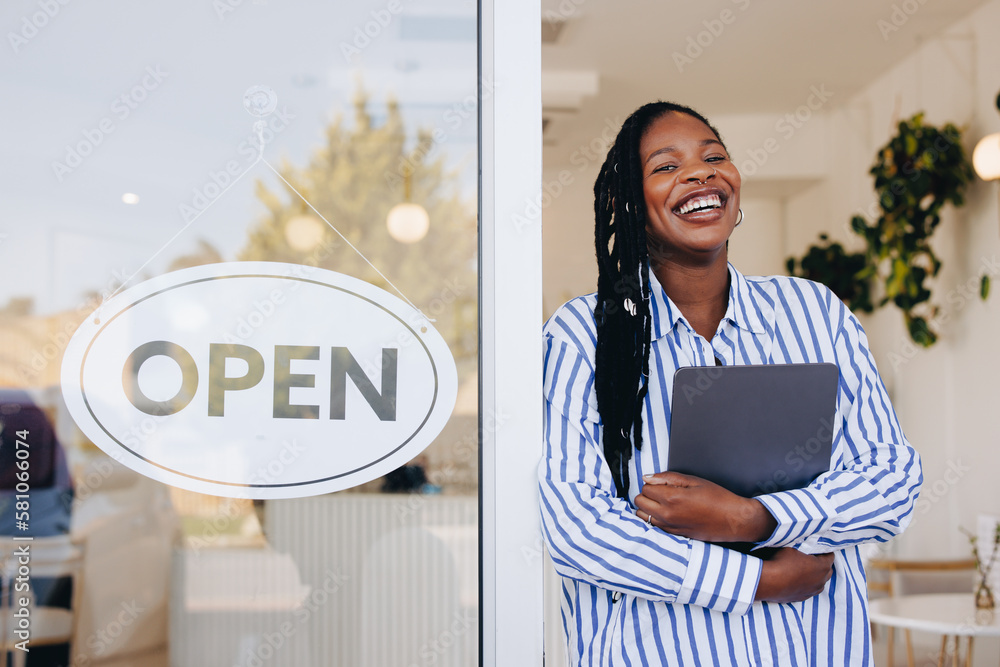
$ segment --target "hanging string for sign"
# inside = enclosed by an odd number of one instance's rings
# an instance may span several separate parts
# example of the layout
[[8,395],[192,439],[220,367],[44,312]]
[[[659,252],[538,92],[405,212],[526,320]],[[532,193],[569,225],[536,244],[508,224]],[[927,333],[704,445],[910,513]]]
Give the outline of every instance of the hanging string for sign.
[[437,320],[428,317],[404,295],[398,287],[386,276],[359,250],[331,223],[290,183],[266,160],[261,161],[274,172],[283,183],[290,189],[318,216],[353,250],[390,286],[412,307],[431,323]]
[[[429,317],[419,308],[335,226],[272,165],[264,157],[264,132],[266,125],[264,118],[274,112],[277,106],[277,96],[271,88],[261,85],[256,85],[248,89],[244,95],[243,104],[247,112],[258,118],[253,127],[257,135],[259,148],[257,158],[215,197],[138,268],[121,283],[112,293],[102,300],[95,312],[94,323],[100,325],[100,311],[104,304],[119,292],[161,254],[248,173],[259,163],[263,163],[332,230],[392,288],[399,296],[428,322],[435,323],[436,319]],[[421,327],[421,332],[426,332],[426,327]]]

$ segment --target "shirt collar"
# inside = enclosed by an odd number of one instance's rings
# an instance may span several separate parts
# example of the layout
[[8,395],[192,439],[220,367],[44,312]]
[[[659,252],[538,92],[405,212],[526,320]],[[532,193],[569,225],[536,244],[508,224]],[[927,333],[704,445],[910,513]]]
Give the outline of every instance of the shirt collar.
[[[768,301],[756,297],[747,280],[733,265],[729,263],[730,282],[729,301],[724,319],[740,328],[755,334],[764,334],[768,331],[765,322],[773,321],[773,309]],[[684,321],[686,326],[690,327],[680,310],[666,294],[652,270],[649,270],[650,286],[650,298],[652,321],[651,334],[654,341],[668,334],[679,321]]]

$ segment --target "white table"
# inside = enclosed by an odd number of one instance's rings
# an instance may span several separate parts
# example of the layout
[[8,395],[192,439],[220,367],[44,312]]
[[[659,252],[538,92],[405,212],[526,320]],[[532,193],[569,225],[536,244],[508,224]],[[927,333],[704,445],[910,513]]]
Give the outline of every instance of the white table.
[[[973,594],[959,594],[906,595],[870,601],[870,619],[873,623],[913,630],[932,632],[944,635],[938,665],[944,665],[948,637],[955,637],[952,665],[959,665],[959,637],[968,637],[965,661],[966,667],[971,666],[973,638],[977,636],[1000,636],[1000,608],[992,613],[977,612],[974,603]],[[890,651],[889,660],[891,666],[892,656]]]

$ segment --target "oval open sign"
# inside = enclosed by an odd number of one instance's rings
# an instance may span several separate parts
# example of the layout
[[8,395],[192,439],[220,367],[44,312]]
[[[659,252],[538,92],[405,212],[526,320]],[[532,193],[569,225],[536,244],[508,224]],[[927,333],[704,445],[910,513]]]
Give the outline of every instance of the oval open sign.
[[315,267],[267,262],[237,262],[200,266],[163,275],[129,288],[102,305],[75,333],[66,350],[61,371],[62,391],[70,413],[83,432],[106,453],[138,472],[171,485],[211,495],[256,498],[290,498],[337,491],[375,479],[406,463],[431,443],[449,419],[458,393],[455,362],[444,340],[421,314],[398,298],[363,281]]

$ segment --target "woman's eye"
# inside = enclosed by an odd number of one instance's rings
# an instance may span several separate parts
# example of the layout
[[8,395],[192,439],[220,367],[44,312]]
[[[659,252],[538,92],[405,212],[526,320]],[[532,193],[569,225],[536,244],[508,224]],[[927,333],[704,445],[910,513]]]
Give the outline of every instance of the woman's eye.
[[727,159],[723,156],[712,156],[708,158],[705,160],[708,162],[721,162]]
[[653,173],[662,172],[669,172],[674,170],[677,166],[670,164],[665,164],[657,167],[653,169]]

